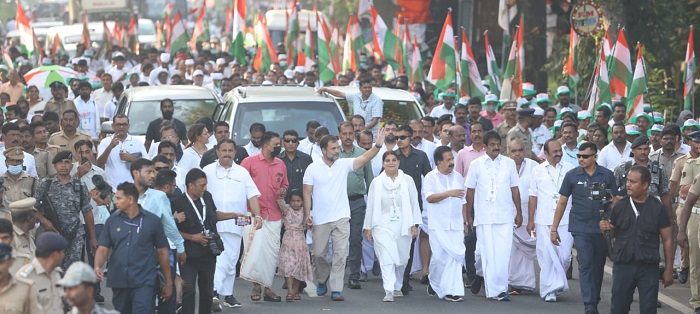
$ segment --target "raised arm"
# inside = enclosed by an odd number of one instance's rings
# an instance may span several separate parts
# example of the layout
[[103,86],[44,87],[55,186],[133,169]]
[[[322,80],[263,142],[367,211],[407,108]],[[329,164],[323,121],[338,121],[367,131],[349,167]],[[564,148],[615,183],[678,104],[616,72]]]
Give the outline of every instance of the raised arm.
[[326,87],[322,87],[318,89],[319,94],[321,92],[325,92],[335,97],[342,98],[346,98],[346,93],[328,88]]
[[377,154],[382,146],[384,142],[385,135],[382,127],[377,135],[375,144],[372,148],[367,151],[362,155],[358,157],[353,160],[353,170],[358,170],[366,164],[370,162]]

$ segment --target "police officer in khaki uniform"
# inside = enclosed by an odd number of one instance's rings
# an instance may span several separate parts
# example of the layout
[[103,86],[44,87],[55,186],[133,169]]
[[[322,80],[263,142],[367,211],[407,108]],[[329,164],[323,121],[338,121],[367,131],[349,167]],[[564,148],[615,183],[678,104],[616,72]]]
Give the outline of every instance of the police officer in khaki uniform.
[[67,301],[73,308],[67,313],[72,314],[79,314],[83,313],[98,314],[119,314],[119,311],[109,310],[104,308],[96,304],[93,296],[95,295],[94,286],[99,285],[94,271],[92,267],[83,262],[74,262],[67,270],[64,276],[58,283],[64,288],[64,295]]
[[24,151],[22,147],[18,146],[6,149],[3,152],[6,158],[7,171],[3,176],[5,189],[4,194],[5,208],[8,208],[8,204],[17,201],[25,199],[34,196],[40,182],[35,178],[29,175],[23,168]]
[[62,301],[63,291],[58,285],[61,270],[59,266],[63,263],[64,251],[69,242],[59,234],[51,232],[44,232],[37,236],[35,257],[30,264],[23,266],[16,274],[17,277],[33,281],[33,289],[36,294],[36,302],[43,313],[64,313],[64,309]]
[[531,159],[535,159],[532,149],[533,142],[531,133],[529,128],[532,123],[532,118],[534,114],[535,110],[528,108],[518,110],[518,118],[516,126],[510,129],[507,134],[506,143],[508,149],[510,148],[510,144],[512,140],[517,140],[522,143],[524,149],[525,157]]
[[[509,100],[501,104],[501,110],[505,119],[505,120],[498,125],[495,129],[499,135],[501,139],[506,139],[508,135],[509,131],[515,127],[517,122],[516,115],[516,111],[517,107],[515,101],[510,101]],[[501,154],[507,155],[507,141],[502,140],[500,147]]]
[[9,205],[12,212],[13,236],[12,243],[13,251],[15,258],[12,268],[15,274],[22,266],[29,264],[35,255],[36,248],[35,243],[36,230],[34,229],[36,224],[36,219],[34,215],[34,205],[36,201],[34,198],[29,198],[14,202]]
[[[8,244],[0,243],[0,313],[7,314],[36,314],[41,313],[36,302],[37,298],[35,292],[32,288],[32,281],[24,278],[20,278],[13,276],[10,270],[14,260],[12,256],[12,247]],[[44,312],[47,314],[53,312]]]
[[49,145],[58,145],[62,151],[73,151],[75,143],[82,139],[91,140],[90,135],[77,129],[80,122],[78,113],[74,110],[68,109],[62,115],[60,123],[62,131],[52,134],[48,141]]
[[[700,148],[700,131],[696,131],[686,135],[690,140],[691,152],[687,155],[677,159],[674,168],[680,163],[684,164],[680,176],[680,198],[686,200],[681,204],[682,209],[679,215],[678,222],[678,228],[677,243],[682,249],[686,249],[688,253],[689,281],[691,296],[689,303],[694,312],[700,314],[700,247],[698,244],[698,225],[700,221],[700,200],[698,200],[699,193],[695,194],[691,190],[693,186],[697,185],[695,178],[700,172],[700,160],[698,152]],[[677,173],[676,176],[672,176],[671,180],[678,179]]]
[[42,179],[48,177],[52,177],[56,175],[56,171],[52,164],[53,154],[47,150],[40,149],[35,146],[34,135],[34,128],[31,126],[24,126],[20,128],[21,138],[21,142],[25,152],[32,155],[35,160],[35,164],[39,178]]

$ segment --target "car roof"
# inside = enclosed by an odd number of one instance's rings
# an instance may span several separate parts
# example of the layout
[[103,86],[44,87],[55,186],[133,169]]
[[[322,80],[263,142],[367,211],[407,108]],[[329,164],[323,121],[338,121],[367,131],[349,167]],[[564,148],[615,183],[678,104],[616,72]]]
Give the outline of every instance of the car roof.
[[188,85],[178,85],[174,86],[170,85],[163,85],[159,86],[151,86],[131,88],[124,91],[124,95],[130,98],[131,101],[148,101],[157,100],[159,101],[165,98],[169,98],[173,100],[202,99],[213,99],[220,100],[208,89],[203,87]]
[[240,103],[263,102],[273,101],[280,102],[292,102],[305,101],[326,102],[333,103],[333,99],[316,93],[315,89],[311,87],[292,85],[247,85],[238,87],[226,94],[226,99],[230,99],[230,97],[234,97],[238,98]]
[[[383,100],[403,101],[416,102],[416,99],[408,92],[404,90],[388,88],[384,87],[373,87],[372,90],[373,93]],[[346,93],[354,93],[359,92],[359,88],[351,86],[332,86],[328,88]]]

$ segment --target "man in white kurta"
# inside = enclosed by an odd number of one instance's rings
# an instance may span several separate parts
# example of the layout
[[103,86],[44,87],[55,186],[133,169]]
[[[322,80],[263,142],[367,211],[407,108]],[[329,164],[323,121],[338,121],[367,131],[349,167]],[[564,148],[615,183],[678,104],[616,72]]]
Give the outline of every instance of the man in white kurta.
[[[523,222],[521,226],[513,229],[513,245],[511,251],[511,255],[509,269],[509,295],[519,294],[521,290],[534,291],[536,284],[534,261],[536,257],[536,251],[535,249],[536,241],[527,230],[527,215],[523,215]],[[520,193],[521,207],[527,209],[529,199],[528,194],[532,171],[538,163],[531,159],[525,157],[524,147],[519,140],[513,140],[509,145],[509,157],[514,160],[519,178],[518,188]]]
[[[501,139],[496,131],[489,131],[484,136],[484,142],[486,146],[486,155],[481,156],[471,163],[466,181],[468,206],[473,207],[474,211],[473,223],[477,232],[477,257],[476,262],[477,276],[472,284],[472,293],[476,294],[480,291],[483,279],[486,284],[486,297],[504,301],[509,301],[508,292],[509,266],[511,249],[513,242],[513,223],[517,229],[522,222],[518,172],[514,161],[507,157],[500,155],[500,145]],[[471,216],[467,221],[472,223]]]
[[463,241],[465,233],[466,202],[464,196],[464,181],[461,175],[454,170],[454,160],[451,149],[446,146],[441,146],[436,149],[435,156],[436,168],[424,177],[423,188],[427,203],[426,207],[429,224],[429,242],[432,253],[429,266],[429,281],[428,294],[435,294],[441,299],[452,301],[463,301],[464,287],[462,279],[462,269],[465,259],[465,247]]
[[560,246],[553,245],[550,239],[551,226],[553,222],[556,204],[559,200],[559,192],[563,179],[568,171],[575,167],[571,164],[561,161],[562,153],[561,144],[555,140],[548,140],[543,147],[546,158],[544,162],[533,169],[529,190],[528,231],[535,231],[538,236],[536,246],[537,258],[540,269],[539,289],[541,298],[548,302],[556,302],[557,295],[569,290],[566,275],[566,271],[571,263],[571,251],[573,244],[573,238],[568,231],[569,214],[571,207],[571,198],[568,202],[560,224],[557,229],[560,239]]
[[[248,201],[254,207],[253,212],[259,212],[257,198],[261,195],[250,175],[245,169],[233,162],[236,146],[231,142],[225,140],[217,146],[217,162],[208,165],[203,168],[208,180],[207,190],[211,193],[218,211],[229,213],[234,212],[242,214],[246,214]],[[214,275],[214,289],[223,299],[224,306],[231,307],[240,307],[240,303],[233,298],[236,273],[236,265],[239,260],[243,227],[238,225],[236,220],[226,220],[217,222],[217,229],[226,249],[217,258],[216,269]]]

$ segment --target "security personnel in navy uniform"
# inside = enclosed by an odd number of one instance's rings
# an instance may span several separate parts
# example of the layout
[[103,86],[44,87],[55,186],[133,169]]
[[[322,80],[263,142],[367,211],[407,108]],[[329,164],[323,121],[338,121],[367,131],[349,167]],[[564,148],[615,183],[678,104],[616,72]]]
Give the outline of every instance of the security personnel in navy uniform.
[[60,267],[64,256],[63,250],[68,246],[68,241],[62,236],[57,233],[51,232],[44,232],[37,237],[35,257],[31,263],[20,268],[16,275],[18,278],[33,281],[33,291],[36,295],[37,300],[31,300],[37,303],[40,310],[44,313],[64,313],[63,294],[63,290],[58,283],[61,278],[62,271]]

